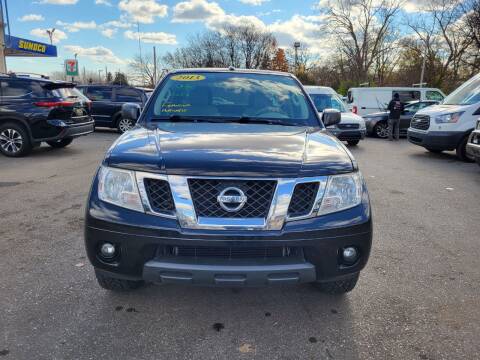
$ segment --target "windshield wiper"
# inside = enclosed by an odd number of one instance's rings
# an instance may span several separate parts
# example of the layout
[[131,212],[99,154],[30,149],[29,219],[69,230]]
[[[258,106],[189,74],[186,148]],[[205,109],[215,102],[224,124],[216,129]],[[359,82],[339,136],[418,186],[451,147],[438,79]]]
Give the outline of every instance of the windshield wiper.
[[254,117],[242,116],[243,117],[229,119],[230,122],[233,122],[247,124],[266,124],[273,125],[294,126],[303,126],[303,124],[289,122],[284,120],[278,119],[258,118]]
[[174,115],[170,115],[172,116],[162,117],[154,117],[149,120],[154,121],[160,121],[181,122],[208,122],[215,123],[226,122],[222,119],[223,120],[217,120],[209,118],[194,117],[188,116]]

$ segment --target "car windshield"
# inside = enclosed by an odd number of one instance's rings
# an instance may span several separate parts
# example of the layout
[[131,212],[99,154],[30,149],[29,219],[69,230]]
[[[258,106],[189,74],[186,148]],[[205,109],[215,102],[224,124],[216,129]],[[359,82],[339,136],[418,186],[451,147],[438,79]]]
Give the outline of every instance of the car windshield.
[[309,94],[312,99],[318,112],[322,112],[326,109],[331,108],[336,109],[342,112],[347,112],[346,108],[343,102],[337,95],[333,94]]
[[208,72],[174,73],[167,77],[162,84],[160,90],[156,93],[147,114],[147,121],[152,120],[159,121],[163,120],[188,121],[188,120],[222,122],[232,121],[259,122],[263,121],[283,125],[320,126],[319,122],[301,87],[295,79],[287,76],[271,74],[247,73],[233,72]]
[[480,102],[480,74],[479,74],[465,83],[445,98],[442,104],[447,105],[471,105]]

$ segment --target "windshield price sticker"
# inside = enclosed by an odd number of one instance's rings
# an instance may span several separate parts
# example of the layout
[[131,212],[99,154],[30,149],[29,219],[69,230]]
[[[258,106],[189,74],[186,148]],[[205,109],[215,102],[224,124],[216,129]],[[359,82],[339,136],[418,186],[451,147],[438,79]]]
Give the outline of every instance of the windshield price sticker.
[[183,74],[179,75],[176,75],[171,77],[172,80],[177,81],[200,81],[205,80],[205,76],[204,75],[190,74]]

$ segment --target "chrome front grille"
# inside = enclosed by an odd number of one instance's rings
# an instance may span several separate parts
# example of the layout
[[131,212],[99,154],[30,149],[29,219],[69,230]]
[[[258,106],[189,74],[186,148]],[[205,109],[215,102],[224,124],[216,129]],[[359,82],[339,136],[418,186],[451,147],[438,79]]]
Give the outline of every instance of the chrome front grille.
[[358,124],[345,123],[347,124],[338,123],[340,124],[337,124],[337,128],[346,130],[350,130],[359,129],[360,125]]
[[[214,218],[267,218],[276,187],[276,180],[239,180],[217,179],[189,179],[188,182],[195,210],[198,217]],[[221,207],[218,197],[224,190],[230,188],[234,188],[239,189],[243,192],[247,199],[242,208],[237,211],[228,211]]]
[[427,115],[423,115],[418,114],[414,115],[411,121],[410,126],[412,128],[422,130],[428,130],[428,129],[430,125],[430,116]]
[[[283,178],[267,179],[245,178],[218,178],[204,177],[192,178],[184,176],[136,172],[137,184],[145,211],[149,214],[177,220],[181,228],[188,229],[202,229],[219,230],[238,229],[281,230],[287,221],[307,218],[315,215],[315,207],[322,198],[328,180],[327,176],[303,178]],[[226,203],[234,208],[226,207]]]

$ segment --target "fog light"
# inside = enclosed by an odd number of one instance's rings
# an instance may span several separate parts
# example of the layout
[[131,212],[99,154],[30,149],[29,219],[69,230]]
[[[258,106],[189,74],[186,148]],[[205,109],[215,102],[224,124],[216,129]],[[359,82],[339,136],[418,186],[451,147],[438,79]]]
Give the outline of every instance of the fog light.
[[100,250],[102,257],[106,259],[111,259],[115,257],[116,255],[116,250],[114,245],[110,243],[105,243],[101,246]]
[[354,247],[347,247],[345,248],[344,248],[342,253],[343,261],[347,264],[352,264],[356,262],[358,258],[358,252],[356,248]]

